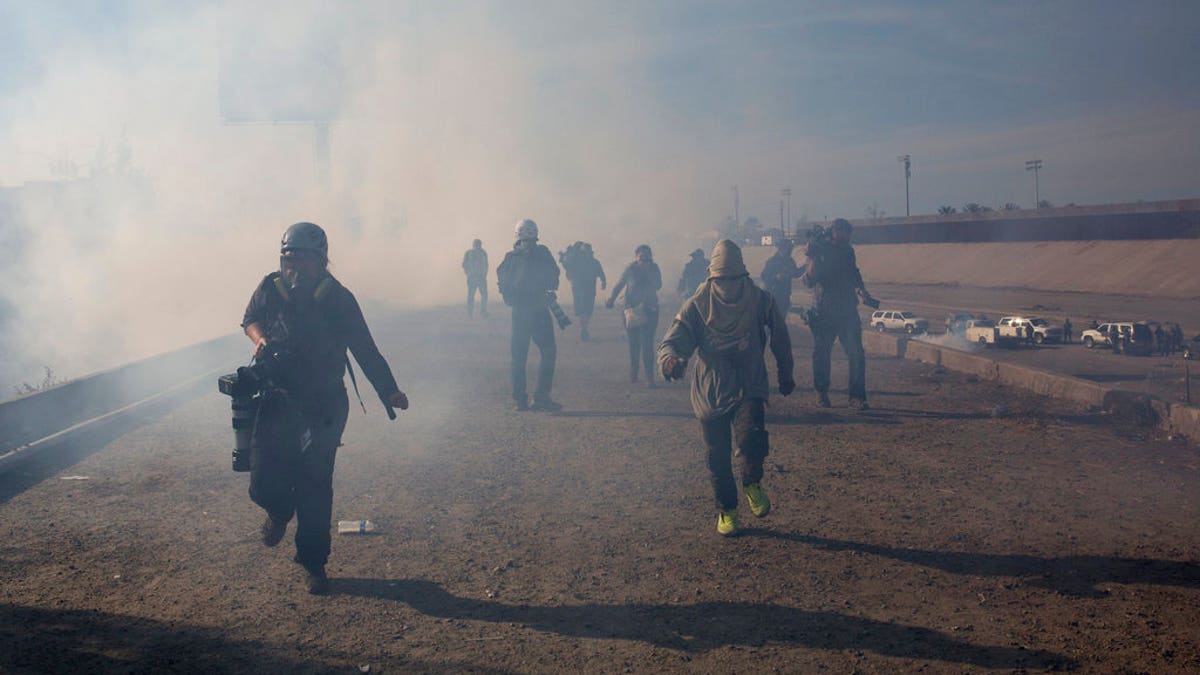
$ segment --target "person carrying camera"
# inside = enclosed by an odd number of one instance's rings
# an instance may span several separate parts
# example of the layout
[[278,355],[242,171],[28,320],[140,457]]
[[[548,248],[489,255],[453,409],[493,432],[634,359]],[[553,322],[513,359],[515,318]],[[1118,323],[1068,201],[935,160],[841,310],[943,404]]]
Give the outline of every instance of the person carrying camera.
[[[556,345],[550,306],[555,300],[554,292],[559,286],[559,268],[550,249],[538,243],[539,229],[534,221],[525,218],[517,224],[515,230],[516,242],[497,269],[498,286],[505,303],[512,307],[511,362],[512,394],[516,410],[560,411],[562,406],[550,398],[556,361]],[[538,347],[541,355],[532,405],[527,394],[527,364],[530,340]]]
[[265,277],[252,294],[241,325],[254,345],[256,360],[285,395],[264,401],[256,419],[251,455],[250,499],[267,512],[261,531],[262,544],[272,548],[282,540],[292,516],[296,516],[295,559],[306,570],[308,592],[319,595],[329,589],[325,568],[331,544],[332,484],[335,457],[348,416],[348,399],[343,380],[349,361],[348,348],[387,408],[408,409],[408,398],[397,386],[389,366],[376,346],[354,295],[328,272],[328,242],[325,232],[316,224],[301,221],[286,229],[281,241],[280,270]]
[[792,242],[786,238],[779,238],[776,243],[776,253],[767,259],[761,274],[764,289],[772,295],[781,313],[786,318],[791,306],[791,298],[793,279],[800,276],[800,272],[792,256],[793,248]]
[[662,286],[661,270],[653,260],[651,248],[644,243],[635,248],[635,260],[627,266],[606,303],[606,307],[611,308],[624,289],[624,319],[630,355],[630,382],[638,382],[639,362],[644,365],[647,386],[654,387],[654,342],[659,316],[657,292]]
[[879,306],[866,290],[851,243],[852,226],[846,219],[834,220],[828,240],[811,239],[806,248],[807,264],[802,278],[806,286],[813,290],[813,307],[810,316],[810,325],[815,341],[812,359],[813,377],[818,407],[831,407],[828,393],[830,386],[831,351],[835,340],[840,341],[849,361],[849,404],[851,408],[867,410],[865,379],[865,354],[862,341],[862,329],[857,307],[860,299],[867,305]]
[[606,289],[607,281],[602,265],[594,256],[592,245],[586,242],[577,242],[566,252],[570,255],[560,254],[560,260],[572,288],[573,310],[580,323],[582,341],[586,342],[590,340],[589,324],[594,312],[597,279],[601,290]]
[[786,323],[771,295],[754,285],[746,269],[740,249],[729,239],[716,244],[709,266],[709,277],[684,304],[658,348],[658,362],[665,380],[682,379],[690,356],[698,351],[698,362],[692,373],[691,400],[707,449],[707,460],[718,513],[717,532],[728,537],[738,531],[738,492],[732,468],[733,442],[740,449],[742,486],[752,513],[759,518],[770,512],[770,502],[762,487],[763,463],[769,451],[764,408],[770,390],[764,355],[769,333],[769,345],[775,359],[780,395],[789,396],[795,389],[791,343]]

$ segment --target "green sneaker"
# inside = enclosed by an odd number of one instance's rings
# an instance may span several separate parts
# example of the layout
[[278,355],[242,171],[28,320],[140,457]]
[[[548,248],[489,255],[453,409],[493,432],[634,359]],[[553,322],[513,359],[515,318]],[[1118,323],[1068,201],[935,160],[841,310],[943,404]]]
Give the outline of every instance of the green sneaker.
[[738,529],[738,510],[736,508],[725,511],[718,512],[717,527],[718,533],[724,536],[730,536],[735,534]]
[[764,517],[769,513],[771,507],[769,498],[759,483],[754,483],[743,487],[743,489],[752,513],[757,517]]

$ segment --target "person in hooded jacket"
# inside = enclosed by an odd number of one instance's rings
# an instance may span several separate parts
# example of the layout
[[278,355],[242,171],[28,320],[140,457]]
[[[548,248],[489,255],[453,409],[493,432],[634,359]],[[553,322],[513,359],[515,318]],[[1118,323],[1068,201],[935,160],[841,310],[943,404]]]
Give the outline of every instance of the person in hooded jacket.
[[654,386],[654,343],[659,317],[659,307],[657,292],[662,286],[662,277],[660,269],[653,259],[651,247],[643,243],[635,249],[635,260],[627,266],[606,303],[606,307],[612,308],[618,296],[624,291],[624,317],[630,353],[630,382],[638,382],[639,363],[644,365],[647,386]]
[[708,279],[682,307],[660,344],[657,355],[661,372],[667,380],[683,378],[692,353],[699,355],[691,377],[691,400],[694,413],[699,420],[708,454],[707,462],[718,512],[717,533],[728,536],[739,531],[738,492],[732,465],[733,443],[740,451],[742,486],[752,513],[760,518],[770,512],[770,501],[762,486],[763,464],[769,452],[768,435],[765,425],[765,406],[770,389],[764,354],[768,344],[775,360],[780,395],[789,396],[795,389],[791,343],[786,322],[772,296],[755,285],[746,270],[741,251],[730,239],[717,243],[709,265]]

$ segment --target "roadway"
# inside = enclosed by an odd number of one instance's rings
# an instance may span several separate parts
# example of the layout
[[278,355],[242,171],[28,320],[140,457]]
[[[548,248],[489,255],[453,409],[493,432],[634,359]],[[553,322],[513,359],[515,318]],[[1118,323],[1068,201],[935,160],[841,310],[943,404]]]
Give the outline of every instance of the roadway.
[[[1150,430],[1114,428],[1086,410],[909,361],[872,357],[868,369],[871,412],[854,414],[836,390],[833,410],[816,410],[807,391],[770,401],[771,450],[765,482],[775,511],[732,540],[717,536],[701,441],[684,386],[631,386],[617,312],[601,310],[594,324],[595,343],[579,343],[575,329],[561,334],[556,395],[566,409],[557,415],[514,412],[508,400],[507,313],[499,307],[490,321],[468,321],[458,308],[367,315],[413,407],[390,424],[370,391],[364,393],[369,413],[352,412],[335,479],[334,519],[372,518],[381,528],[372,536],[334,536],[331,596],[307,596],[289,542],[268,550],[256,541],[261,514],[246,498],[247,477],[229,471],[229,400],[214,393],[170,403],[85,435],[0,477],[0,666],[5,672],[361,672],[472,672],[823,670],[842,672],[1059,670],[1164,672],[1200,669],[1195,630],[1200,614],[1200,459],[1194,446],[1168,442]],[[796,330],[797,380],[810,382],[807,332]],[[845,383],[845,361],[835,352],[834,383]]]

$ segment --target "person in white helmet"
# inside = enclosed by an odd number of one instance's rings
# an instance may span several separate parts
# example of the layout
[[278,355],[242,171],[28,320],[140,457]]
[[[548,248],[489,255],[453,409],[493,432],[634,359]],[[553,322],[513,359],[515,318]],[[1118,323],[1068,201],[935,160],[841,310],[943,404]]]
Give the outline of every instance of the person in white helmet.
[[[562,407],[550,397],[556,361],[556,344],[550,307],[559,284],[559,268],[550,249],[538,243],[538,227],[532,220],[523,219],[515,227],[516,242],[497,269],[498,287],[506,305],[512,307],[511,359],[512,394],[516,410],[559,411]],[[531,339],[540,351],[540,361],[532,401],[528,398],[526,369]]]

